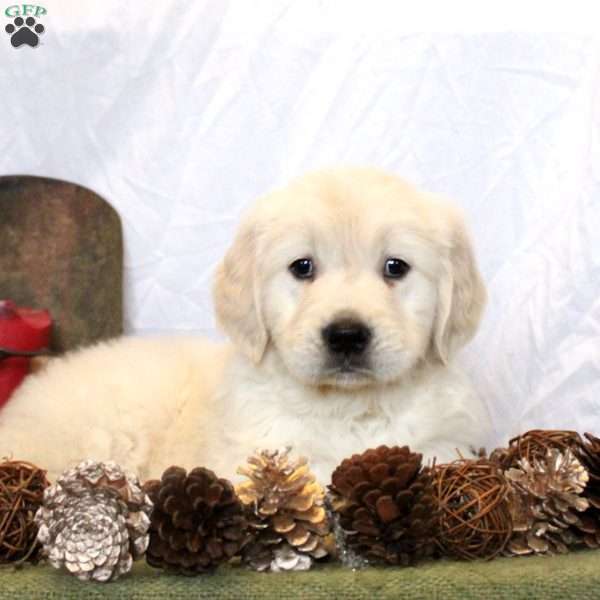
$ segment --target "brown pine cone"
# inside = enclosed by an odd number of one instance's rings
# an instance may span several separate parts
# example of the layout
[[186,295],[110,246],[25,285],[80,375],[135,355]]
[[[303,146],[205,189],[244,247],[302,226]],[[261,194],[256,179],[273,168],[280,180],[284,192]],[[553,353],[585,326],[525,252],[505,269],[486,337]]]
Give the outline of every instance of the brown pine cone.
[[332,509],[339,517],[339,524],[344,534],[343,543],[354,553],[371,561],[393,564],[410,564],[433,553],[438,513],[433,493],[432,472],[430,468],[422,466],[422,455],[410,451],[408,447],[393,447],[381,446],[344,460],[333,473],[330,487]]
[[313,560],[326,557],[329,553],[327,537],[330,531],[330,524],[324,506],[324,491],[309,468],[307,460],[303,457],[294,460],[289,457],[290,448],[277,451],[263,450],[248,458],[248,464],[238,469],[238,473],[246,476],[249,480],[237,486],[237,492],[246,509],[252,540],[244,550],[244,561],[257,571],[307,570],[312,566]]
[[230,482],[217,477],[214,472],[204,468],[196,468],[187,473],[183,468],[172,466],[164,472],[161,479],[145,482],[144,489],[154,504],[154,509],[151,514],[150,541],[146,556],[147,561],[151,566],[170,570],[189,575],[193,575],[210,571],[235,556],[247,540],[247,525],[242,506]]
[[584,525],[583,532],[583,542],[590,548],[600,548],[600,439],[589,433],[585,433],[585,439],[580,446],[577,455],[579,459],[587,471],[589,478],[587,485],[582,494],[589,502],[589,508],[579,517]]

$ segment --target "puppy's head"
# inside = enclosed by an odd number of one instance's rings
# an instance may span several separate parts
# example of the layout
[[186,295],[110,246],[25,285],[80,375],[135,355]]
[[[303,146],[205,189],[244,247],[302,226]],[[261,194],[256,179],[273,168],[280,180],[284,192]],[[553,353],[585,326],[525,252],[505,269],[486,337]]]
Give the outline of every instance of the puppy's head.
[[257,363],[267,350],[277,352],[291,374],[306,384],[349,388],[391,383],[403,377],[422,360],[447,362],[454,352],[474,335],[485,301],[485,292],[460,215],[451,207],[392,176],[370,169],[344,169],[315,173],[261,199],[242,224],[234,243],[218,269],[214,293],[218,321],[235,343]]

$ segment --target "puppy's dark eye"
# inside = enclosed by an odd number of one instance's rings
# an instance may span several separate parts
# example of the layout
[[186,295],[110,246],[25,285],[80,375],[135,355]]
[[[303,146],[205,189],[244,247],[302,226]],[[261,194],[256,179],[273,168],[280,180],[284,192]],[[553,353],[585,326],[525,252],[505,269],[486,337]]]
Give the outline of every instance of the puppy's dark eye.
[[384,277],[388,279],[400,279],[404,277],[409,272],[411,268],[409,264],[402,259],[394,258],[390,258],[386,260],[384,267]]
[[289,269],[295,278],[300,279],[310,279],[314,277],[314,265],[312,259],[308,258],[302,258],[297,260],[290,264]]

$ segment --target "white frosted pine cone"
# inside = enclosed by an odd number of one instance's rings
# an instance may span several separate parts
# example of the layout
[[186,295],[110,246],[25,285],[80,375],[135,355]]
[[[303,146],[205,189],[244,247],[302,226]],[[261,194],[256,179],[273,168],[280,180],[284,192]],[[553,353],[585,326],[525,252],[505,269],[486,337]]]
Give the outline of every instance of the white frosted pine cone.
[[509,555],[566,553],[572,547],[581,545],[590,525],[582,518],[583,514],[589,507],[589,501],[583,494],[589,479],[588,472],[569,448],[563,452],[555,448],[547,449],[545,459],[535,458],[530,462],[525,458],[519,460],[516,467],[512,467],[505,471],[505,476],[513,488],[511,507],[513,522],[513,535],[504,552]]
[[55,568],[64,568],[82,580],[111,581],[130,571],[133,561],[142,557],[148,545],[148,532],[152,503],[142,490],[136,477],[125,472],[115,462],[101,462],[86,460],[61,475],[55,484],[45,490],[43,504],[34,517],[38,528],[38,540],[43,546],[43,552]]

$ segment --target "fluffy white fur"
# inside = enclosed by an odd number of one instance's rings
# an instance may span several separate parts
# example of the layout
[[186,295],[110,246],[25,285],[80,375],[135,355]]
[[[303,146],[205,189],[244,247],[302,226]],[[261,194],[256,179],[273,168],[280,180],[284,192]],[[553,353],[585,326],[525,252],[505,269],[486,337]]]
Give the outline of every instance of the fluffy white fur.
[[[246,217],[235,240],[217,271],[214,295],[218,321],[234,343],[221,345],[198,339],[177,338],[163,339],[125,338],[96,345],[53,361],[46,371],[28,378],[0,414],[0,454],[30,460],[47,468],[52,477],[83,458],[113,459],[145,477],[156,477],[170,464],[209,466],[223,476],[235,477],[235,469],[255,448],[293,445],[297,452],[308,455],[323,483],[341,458],[379,444],[409,444],[427,456],[445,460],[485,443],[490,431],[488,414],[466,380],[452,364],[456,351],[474,335],[485,301],[485,292],[461,218],[454,208],[390,175],[369,169],[340,169],[309,175],[261,199]],[[332,369],[320,331],[340,317],[358,318],[373,331],[368,368],[349,372]],[[296,280],[287,268],[295,259],[311,256],[317,272],[313,281]],[[385,259],[398,257],[412,265],[404,279],[389,281],[382,276]]]

